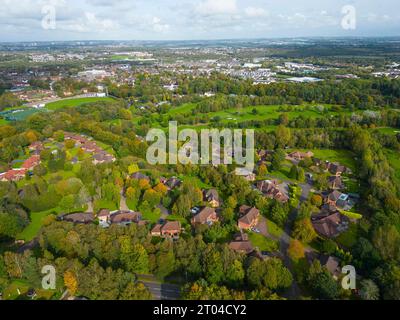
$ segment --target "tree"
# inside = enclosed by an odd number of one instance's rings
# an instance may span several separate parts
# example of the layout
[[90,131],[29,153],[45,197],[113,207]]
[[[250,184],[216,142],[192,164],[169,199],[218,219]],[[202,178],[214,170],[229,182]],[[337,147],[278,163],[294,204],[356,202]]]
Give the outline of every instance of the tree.
[[263,163],[259,166],[258,171],[258,175],[261,176],[265,176],[268,172],[267,166]]
[[66,271],[64,274],[64,284],[68,290],[70,294],[70,295],[74,296],[76,293],[78,289],[78,283],[77,279],[75,275],[72,271]]
[[366,279],[361,281],[360,288],[360,295],[363,300],[379,300],[380,296],[379,288],[373,281],[369,279]]
[[205,268],[204,272],[206,280],[210,283],[215,284],[219,284],[225,276],[224,273],[221,257],[220,252],[216,251],[214,246],[210,245],[207,249],[205,253],[204,260],[204,268]]
[[132,164],[128,166],[128,171],[129,175],[131,175],[139,171],[139,168],[137,164],[135,163]]
[[233,286],[237,287],[241,285],[244,279],[245,275],[245,271],[244,271],[242,263],[238,260],[236,259],[229,267],[227,273],[226,278],[227,276],[227,281]]
[[153,298],[151,293],[147,287],[142,283],[138,283],[134,284],[135,283],[129,283],[120,296],[120,300],[152,300]]
[[391,225],[386,225],[379,228],[374,234],[373,239],[373,243],[383,259],[388,260],[400,260],[400,235],[395,226]]
[[323,202],[323,199],[321,195],[315,194],[313,195],[312,195],[311,199],[311,203],[316,206],[318,207],[322,206]]
[[291,132],[289,128],[287,128],[283,125],[279,125],[275,132],[276,139],[277,145],[279,148],[283,148],[287,146],[291,138]]
[[293,237],[296,239],[300,240],[301,242],[308,243],[312,242],[317,236],[317,235],[313,227],[310,219],[308,218],[303,218],[305,219],[297,220],[294,224]]
[[315,276],[310,283],[313,291],[316,297],[318,298],[331,300],[337,298],[339,294],[339,288],[337,283],[329,273],[329,272],[325,270],[325,271],[322,272],[315,275]]
[[300,241],[296,240],[291,240],[287,252],[289,256],[292,260],[297,261],[305,257],[305,254],[304,247]]
[[272,160],[272,168],[277,171],[281,169],[282,165],[282,164],[284,161],[286,156],[285,152],[281,149],[277,149],[273,155]]
[[153,189],[150,189],[146,190],[143,197],[143,201],[147,201],[151,207],[154,207],[160,203],[161,199],[161,195],[154,190]]
[[288,212],[282,205],[275,202],[271,209],[270,216],[271,220],[275,222],[278,226],[283,227],[288,217]]

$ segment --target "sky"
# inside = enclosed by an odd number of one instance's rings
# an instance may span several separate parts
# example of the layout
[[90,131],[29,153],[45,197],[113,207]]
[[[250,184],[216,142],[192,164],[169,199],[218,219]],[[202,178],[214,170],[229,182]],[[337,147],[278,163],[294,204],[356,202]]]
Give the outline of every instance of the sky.
[[62,0],[0,0],[0,42],[16,41],[112,40],[196,40],[261,38],[333,36],[400,36],[400,0],[214,0]]

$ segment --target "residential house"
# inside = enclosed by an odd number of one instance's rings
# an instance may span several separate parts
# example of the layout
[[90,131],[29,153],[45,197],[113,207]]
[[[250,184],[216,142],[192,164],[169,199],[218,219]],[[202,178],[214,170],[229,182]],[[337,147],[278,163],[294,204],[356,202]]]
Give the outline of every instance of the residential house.
[[257,182],[256,188],[261,192],[267,197],[271,199],[274,199],[282,203],[285,203],[289,201],[289,198],[288,194],[283,185],[279,185],[277,181],[275,180],[263,180],[265,181],[261,181]]
[[333,163],[328,163],[328,164],[327,168],[330,173],[336,176],[341,176],[342,174],[347,172],[347,168],[344,166],[339,164]]
[[257,226],[259,222],[260,212],[257,208],[244,205],[240,207],[239,212],[241,217],[238,221],[238,227],[241,229],[248,230]]
[[322,266],[326,268],[331,274],[335,280],[338,280],[341,274],[340,260],[338,258],[331,256],[323,256],[320,258],[321,266]]
[[340,176],[330,176],[328,179],[328,185],[330,189],[337,190],[344,189],[344,185]]
[[214,208],[205,207],[197,214],[192,218],[191,222],[193,226],[197,225],[198,224],[206,224],[211,225],[216,222],[220,220]]
[[150,182],[150,178],[144,174],[140,172],[137,172],[133,174],[129,177],[132,179],[137,180],[145,180],[149,182]]
[[0,175],[0,181],[6,182],[9,181],[18,181],[24,179],[27,171],[27,170],[23,168],[21,169],[13,169],[1,174]]
[[108,224],[110,221],[111,211],[108,209],[102,209],[98,212],[97,217],[100,223],[104,224]]
[[323,215],[317,215],[312,218],[312,224],[316,232],[321,236],[327,238],[334,238],[336,237],[348,229],[349,221],[347,217],[343,215],[339,212],[336,212],[327,216]]
[[40,154],[40,153],[44,148],[43,143],[38,141],[36,142],[34,142],[28,147],[30,152],[32,152],[36,154]]
[[167,190],[172,190],[179,187],[182,183],[183,182],[179,179],[175,177],[173,177],[166,180],[165,180],[163,184],[169,189]]
[[94,221],[94,214],[92,213],[74,213],[72,214],[63,215],[59,218],[63,221],[71,222],[75,224],[86,224],[93,223]]
[[97,165],[100,164],[108,163],[112,163],[116,161],[116,158],[112,155],[108,153],[103,151],[104,152],[96,153],[93,157],[93,164]]
[[23,165],[22,163],[22,168],[28,170],[26,171],[32,170],[38,165],[40,164],[41,160],[39,155],[32,155],[31,157],[24,161]]
[[181,223],[178,221],[169,221],[164,224],[157,224],[151,231],[151,235],[154,236],[165,238],[177,239],[179,236],[182,230]]
[[290,160],[301,161],[307,158],[312,158],[314,155],[314,153],[310,151],[305,152],[295,151],[289,154],[288,153],[287,159]]
[[229,248],[237,252],[247,254],[251,254],[254,250],[252,243],[248,240],[248,235],[244,233],[239,233],[241,234],[236,235],[233,241],[229,243]]
[[244,177],[247,181],[252,182],[256,180],[256,175],[251,171],[245,168],[238,168],[235,170],[235,174],[240,176]]
[[208,190],[203,190],[203,201],[208,203],[211,207],[216,208],[220,206],[220,201],[218,191],[215,189],[212,189]]
[[140,212],[126,211],[117,211],[111,215],[109,219],[109,220],[111,224],[126,225],[128,225],[134,223],[138,223],[143,220],[142,219],[142,215]]
[[332,192],[325,196],[325,203],[329,204],[330,205],[338,207],[345,210],[349,210],[354,204],[352,204],[349,198],[349,195],[347,194],[342,193],[336,190],[332,191]]

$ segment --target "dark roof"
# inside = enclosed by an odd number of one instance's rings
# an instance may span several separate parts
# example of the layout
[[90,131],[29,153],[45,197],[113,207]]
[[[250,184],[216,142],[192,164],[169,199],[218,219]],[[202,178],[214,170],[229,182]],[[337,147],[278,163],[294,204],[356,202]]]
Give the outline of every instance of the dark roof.
[[142,180],[146,180],[150,181],[150,178],[149,177],[145,175],[140,172],[137,172],[131,175],[131,179]]
[[252,243],[249,241],[233,241],[229,243],[229,248],[236,251],[243,252],[247,254],[249,254],[254,251],[254,249]]
[[75,214],[70,214],[62,216],[62,219],[65,221],[76,223],[90,223],[94,221],[94,214],[92,213],[73,213]]
[[338,258],[331,256],[322,256],[320,259],[321,265],[327,269],[332,275],[336,275],[340,273],[340,261]]
[[204,190],[203,192],[203,196],[205,201],[219,201],[219,195],[217,190],[215,189],[210,189],[208,190]]
[[110,210],[108,209],[101,209],[98,213],[97,215],[98,217],[109,216],[110,214]]
[[111,215],[110,219],[111,223],[117,223],[135,222],[140,222],[138,221],[142,220],[142,216],[140,212],[124,211],[119,211]]
[[317,232],[320,235],[328,238],[332,238],[338,236],[341,232],[339,228],[342,223],[348,220],[347,219],[347,218],[338,212],[335,213],[330,215],[322,218],[318,220],[314,220],[312,223],[314,228]]

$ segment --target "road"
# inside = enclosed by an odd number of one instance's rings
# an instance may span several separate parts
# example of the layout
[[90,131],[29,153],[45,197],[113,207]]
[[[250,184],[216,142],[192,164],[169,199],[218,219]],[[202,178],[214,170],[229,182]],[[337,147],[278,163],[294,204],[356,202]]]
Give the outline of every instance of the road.
[[154,276],[150,275],[139,275],[139,281],[143,283],[150,291],[153,296],[154,300],[178,300],[180,297],[180,286],[172,284],[160,283]]
[[[299,206],[290,213],[287,221],[284,228],[283,233],[279,240],[280,244],[280,251],[282,255],[285,266],[294,274],[293,264],[290,258],[287,253],[290,243],[291,239],[290,235],[292,231],[292,227],[297,218],[298,213],[301,203],[307,201],[309,197],[310,193],[312,189],[312,181],[306,181],[308,182],[299,185],[302,190],[300,197]],[[288,290],[284,295],[285,298],[292,300],[299,299],[297,298],[301,295],[301,291],[296,281],[294,280],[291,286]],[[307,247],[306,252],[312,250]]]

